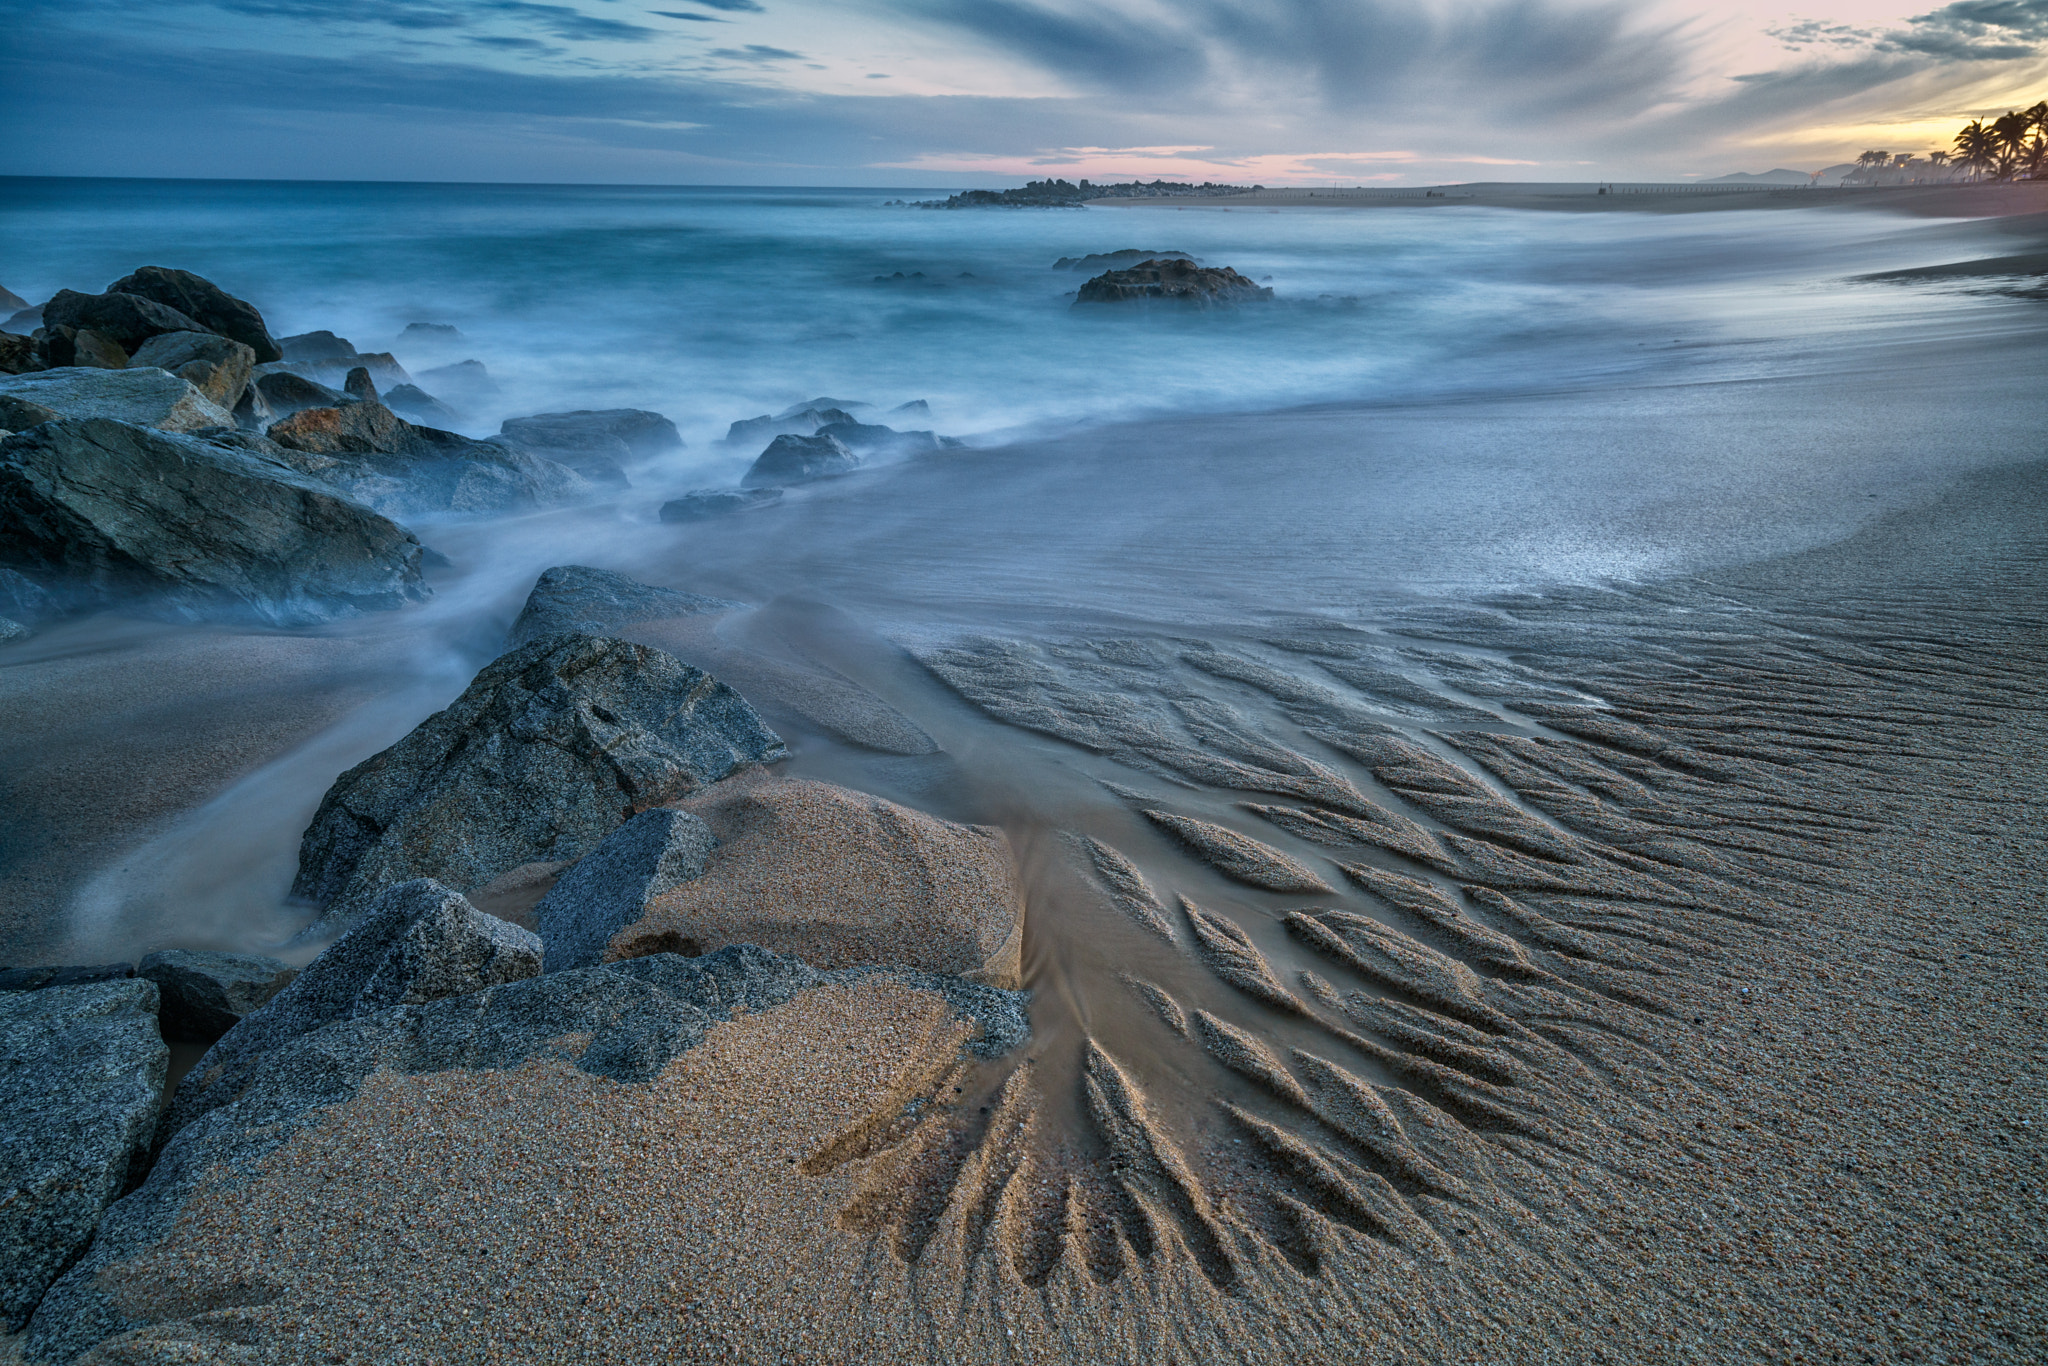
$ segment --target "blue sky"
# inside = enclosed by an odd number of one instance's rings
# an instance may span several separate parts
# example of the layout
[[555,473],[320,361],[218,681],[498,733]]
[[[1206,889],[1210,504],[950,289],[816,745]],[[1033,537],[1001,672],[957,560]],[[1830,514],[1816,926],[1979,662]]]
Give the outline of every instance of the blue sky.
[[1921,11],[1845,0],[1790,11],[1650,0],[430,0],[0,0],[0,174],[939,186],[1005,184],[1043,175],[1351,184],[1503,179],[1669,178],[1839,163],[1867,146],[1919,151],[1942,144],[1961,119],[2048,97],[2048,0],[1967,0]]

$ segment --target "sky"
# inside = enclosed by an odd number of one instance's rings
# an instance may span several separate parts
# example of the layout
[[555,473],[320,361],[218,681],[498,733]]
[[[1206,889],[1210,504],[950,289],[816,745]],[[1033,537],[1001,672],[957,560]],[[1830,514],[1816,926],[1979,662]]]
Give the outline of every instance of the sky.
[[0,174],[930,187],[996,186],[1045,177],[1357,185],[1500,181],[1666,180],[1837,164],[1870,147],[1909,152],[1945,147],[1962,121],[2048,98],[2048,0],[1961,0],[1932,9],[1891,9],[1881,0],[1816,0],[1792,9],[1663,0],[0,0]]

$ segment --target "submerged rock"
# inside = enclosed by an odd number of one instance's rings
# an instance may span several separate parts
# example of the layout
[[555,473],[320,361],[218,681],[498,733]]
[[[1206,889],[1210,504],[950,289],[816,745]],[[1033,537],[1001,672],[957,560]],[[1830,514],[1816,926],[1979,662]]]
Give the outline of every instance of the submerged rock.
[[429,593],[420,576],[421,546],[406,529],[312,481],[243,450],[101,418],[58,420],[0,441],[0,560],[18,565],[88,602],[109,603],[135,597],[151,610],[180,619],[250,619],[281,625],[315,622],[420,601]]
[[268,438],[295,455],[287,457],[298,471],[336,487],[358,501],[395,517],[444,512],[471,514],[534,509],[576,500],[591,493],[589,483],[565,467],[503,444],[475,441],[451,432],[410,424],[375,399],[354,399],[329,407],[303,409],[269,427]]
[[1148,251],[1137,249],[1125,249],[1106,253],[1094,253],[1076,257],[1061,257],[1053,264],[1052,269],[1085,273],[1092,276],[1105,271],[1129,268],[1148,261],[1179,260],[1193,262],[1197,259],[1187,253],[1178,251]]
[[[604,961],[608,944],[619,931],[642,918],[649,900],[705,873],[708,858],[718,842],[708,826],[695,815],[664,807],[638,814],[607,836],[597,849],[571,867],[536,906],[535,913],[547,971],[596,966]],[[685,947],[692,957],[702,949]]]
[[515,648],[543,636],[567,633],[605,635],[632,623],[741,609],[746,604],[642,583],[613,572],[580,565],[552,566],[540,575],[509,635],[509,644]]
[[231,411],[240,403],[256,362],[254,350],[246,344],[209,332],[163,333],[145,342],[130,359],[131,366],[160,368],[189,382],[218,407]]
[[810,780],[770,779],[722,784],[678,805],[705,824],[718,841],[703,872],[649,898],[643,913],[616,930],[603,956],[616,960],[661,952],[699,953],[738,943],[758,944],[826,968],[878,962],[952,974],[997,986],[1016,987],[1021,977],[1023,899],[1007,840],[999,829],[953,823],[856,791]]
[[441,344],[465,341],[464,334],[453,324],[421,322],[412,322],[405,327],[397,340],[400,344],[409,343]]
[[142,268],[109,286],[109,291],[133,294],[174,309],[198,322],[202,328],[252,348],[255,363],[272,362],[283,358],[278,343],[273,340],[259,311],[253,305],[231,295],[203,277],[184,270],[150,266]]
[[1156,302],[1198,307],[1272,300],[1273,291],[1226,267],[1202,267],[1187,259],[1148,260],[1128,268],[1105,271],[1080,287],[1075,305],[1101,303]]
[[674,423],[661,414],[647,410],[615,409],[547,413],[505,420],[499,434],[513,442],[562,460],[564,454],[587,450],[609,455],[618,447],[633,457],[653,457],[686,448]]
[[26,1324],[47,1289],[87,1245],[106,1208],[137,1178],[160,1112],[169,1057],[156,1025],[157,987],[147,981],[125,980],[0,994],[0,1118],[0,1320],[10,1332]]
[[136,974],[155,983],[161,993],[160,1020],[165,1037],[184,1041],[213,1043],[246,1016],[265,1004],[294,979],[298,971],[280,960],[262,956],[224,952],[173,950],[148,954],[136,968]]
[[324,923],[348,923],[388,884],[426,875],[467,891],[526,863],[568,861],[592,851],[615,827],[638,812],[681,799],[743,768],[786,758],[786,747],[736,692],[658,649],[589,635],[546,636],[506,654],[482,670],[458,699],[392,746],[344,773],[328,792],[303,839],[293,895],[325,907]]
[[235,424],[232,413],[206,396],[186,379],[154,367],[123,370],[66,367],[0,378],[0,396],[34,403],[65,418],[109,418],[124,423],[174,432],[187,432]]
[[713,489],[693,491],[662,505],[658,516],[665,523],[680,523],[698,521],[771,506],[781,501],[784,495],[780,488],[758,488],[754,489]]
[[862,460],[843,443],[831,436],[782,435],[777,437],[755,461],[743,477],[742,484],[747,487],[788,485],[807,482],[852,472],[862,466]]

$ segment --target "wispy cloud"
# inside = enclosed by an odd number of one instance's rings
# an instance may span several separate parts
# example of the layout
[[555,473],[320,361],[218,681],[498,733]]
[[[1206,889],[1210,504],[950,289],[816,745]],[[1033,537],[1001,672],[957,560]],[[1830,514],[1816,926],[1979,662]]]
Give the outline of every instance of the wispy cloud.
[[1910,20],[1906,28],[1889,33],[1879,45],[1882,50],[1920,53],[1954,60],[1997,61],[2036,57],[2048,47],[2048,0],[1961,0]]
[[707,55],[731,61],[756,64],[766,64],[787,61],[805,61],[804,54],[776,47],[757,44],[749,44],[740,48],[719,48],[710,50]]

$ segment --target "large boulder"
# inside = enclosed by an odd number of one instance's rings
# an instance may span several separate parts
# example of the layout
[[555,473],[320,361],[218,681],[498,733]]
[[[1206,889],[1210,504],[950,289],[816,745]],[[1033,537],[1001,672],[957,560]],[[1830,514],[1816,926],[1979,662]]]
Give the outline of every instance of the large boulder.
[[660,520],[665,523],[686,523],[726,516],[738,512],[756,510],[777,504],[783,499],[783,491],[778,488],[757,488],[753,489],[705,489],[693,491],[663,504],[659,511]]
[[95,331],[130,353],[152,337],[167,333],[210,330],[181,311],[136,294],[118,292],[90,295],[63,289],[43,306],[42,324],[45,329],[64,328]]
[[747,487],[782,486],[813,481],[849,473],[861,467],[863,460],[834,437],[787,435],[777,436],[743,476],[742,484]]
[[31,402],[66,418],[109,418],[134,425],[175,432],[186,432],[233,425],[233,414],[182,377],[154,367],[119,370],[65,366],[29,374],[0,377],[0,397]]
[[15,570],[0,566],[0,621],[10,622],[21,628],[24,635],[42,623],[61,614],[62,604],[47,588]]
[[347,401],[344,393],[281,367],[265,366],[255,370],[251,388],[277,420],[306,409],[335,406]]
[[817,435],[837,440],[859,456],[910,454],[938,449],[940,442],[933,431],[899,431],[884,425],[852,422],[831,424],[819,429]]
[[252,619],[279,625],[315,622],[420,601],[429,594],[420,574],[421,546],[406,529],[302,476],[245,451],[178,434],[155,431],[104,418],[55,421],[0,441],[0,561],[20,566],[90,603],[139,598],[150,609],[177,619]]
[[398,384],[383,395],[383,400],[392,410],[408,420],[421,425],[451,427],[463,419],[458,412],[414,384]]
[[658,413],[644,410],[618,409],[548,413],[506,420],[501,424],[500,439],[577,470],[594,481],[624,486],[627,482],[622,464],[684,449],[683,442],[673,422]]
[[515,648],[543,636],[567,633],[603,635],[634,623],[741,609],[742,603],[642,583],[613,572],[577,564],[551,567],[540,575],[509,635],[509,644]]
[[278,343],[273,340],[259,311],[252,305],[231,295],[204,278],[184,270],[151,266],[142,268],[109,286],[109,293],[124,293],[145,298],[177,311],[195,320],[202,328],[251,348],[255,363],[271,362],[283,358]]
[[717,841],[707,825],[694,815],[666,807],[639,814],[616,829],[591,853],[573,865],[537,904],[535,912],[547,972],[595,966],[605,961],[608,945],[617,932],[644,917],[646,903],[685,881],[703,876]]
[[214,404],[231,413],[240,402],[250,380],[256,354],[249,345],[208,332],[163,333],[143,343],[130,358],[130,366],[153,367],[176,375],[194,386]]
[[29,373],[46,368],[46,363],[38,353],[34,340],[30,337],[9,332],[0,332],[0,374],[16,374]]
[[[875,962],[947,973],[1002,987],[1016,987],[1021,977],[1023,897],[1007,840],[997,828],[956,824],[859,792],[805,779],[767,779],[721,784],[676,805],[702,820],[717,840],[703,873],[650,896],[639,915],[617,928],[602,956],[613,961],[660,952],[700,953],[737,943],[758,944],[827,968]],[[613,912],[584,912],[583,921],[600,921]],[[551,923],[543,901],[543,934]]]
[[828,425],[858,421],[849,410],[828,400],[820,400],[808,405],[800,405],[777,415],[765,415],[732,423],[724,440],[727,445],[745,447],[782,435],[809,435]]
[[[1029,1037],[1022,996],[907,971],[824,973],[763,949],[738,948],[696,959],[668,956],[542,976],[334,1021],[256,1053],[217,1106],[174,1131],[140,1189],[108,1211],[88,1252],[44,1297],[23,1345],[32,1362],[68,1361],[118,1333],[121,1360],[311,1361],[332,1344],[365,1361],[419,1361],[425,1324],[487,1324],[510,1362],[556,1359],[564,1342],[614,1332],[626,1310],[588,1279],[592,1254],[622,1259],[698,1296],[684,1316],[672,1289],[659,1320],[631,1305],[642,1360],[689,1360],[750,1330],[704,1334],[701,1314],[738,1298],[736,1282],[773,1290],[746,1258],[770,1245],[813,1266],[854,1237],[821,1213],[816,1187],[843,1147],[916,1099],[973,1113],[943,1082]],[[523,1285],[572,1316],[505,1314],[504,1294]],[[748,1210],[746,1219],[708,1218],[690,1230],[658,1211]],[[564,1214],[604,1218],[604,1235],[562,1236]],[[369,1272],[368,1295],[340,1274]],[[776,1353],[803,1358],[792,1332]],[[384,1311],[360,1320],[361,1306],[381,1301]]]
[[47,1289],[84,1249],[106,1209],[138,1178],[161,1107],[169,1057],[156,1023],[158,992],[153,983],[133,979],[0,994],[0,1187],[0,1319],[11,1332],[25,1325]]
[[[527,510],[570,502],[591,493],[589,482],[565,467],[500,443],[476,441],[445,430],[412,425],[375,399],[346,400],[334,406],[303,409],[271,425],[267,437],[294,455],[288,456],[295,468],[390,516],[409,516],[442,512],[466,514]],[[258,383],[268,395],[271,376]]]
[[210,951],[167,950],[147,955],[137,967],[137,975],[156,983],[161,994],[160,1021],[165,1037],[190,1042],[213,1043],[246,1016],[262,1006],[293,980],[298,970],[276,959],[257,955]]
[[128,352],[110,337],[93,329],[54,325],[36,330],[34,337],[38,357],[45,368],[125,369],[129,363]]
[[1226,267],[1202,267],[1185,258],[1147,260],[1125,269],[1108,270],[1084,283],[1077,293],[1076,304],[1149,302],[1201,307],[1272,300],[1273,291]]
[[351,342],[326,329],[301,334],[284,337],[279,342],[280,356],[272,358],[288,363],[304,363],[353,364],[358,353]]
[[618,825],[643,810],[677,801],[746,767],[785,758],[785,745],[735,691],[660,650],[602,636],[556,635],[532,641],[486,666],[457,700],[392,746],[344,773],[329,790],[303,839],[293,895],[326,908],[325,923],[346,923],[361,913],[384,886],[428,875],[466,892],[528,862],[567,862],[591,851]]

